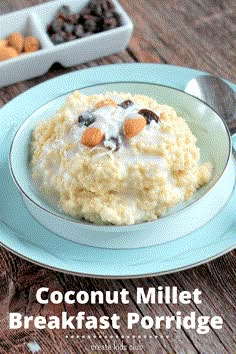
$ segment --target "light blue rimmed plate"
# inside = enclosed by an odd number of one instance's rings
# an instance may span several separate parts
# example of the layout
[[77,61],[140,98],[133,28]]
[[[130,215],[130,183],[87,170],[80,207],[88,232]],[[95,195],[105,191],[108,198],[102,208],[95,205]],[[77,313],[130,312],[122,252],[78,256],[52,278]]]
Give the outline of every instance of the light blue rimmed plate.
[[[8,153],[13,134],[26,118],[35,110],[52,99],[66,92],[86,86],[104,82],[129,81],[135,80],[137,81],[158,83],[178,88],[183,89],[189,80],[204,73],[199,71],[175,66],[152,64],[121,64],[98,67],[71,73],[46,82],[31,89],[14,99],[1,109],[0,114],[0,172],[0,241],[3,246],[31,261],[54,269],[83,275],[101,277],[135,277],[167,273],[188,268],[205,262],[223,254],[234,248],[236,243],[236,219],[235,212],[236,190],[233,194],[224,209],[212,220],[199,230],[180,239],[160,245],[141,249],[115,250],[94,248],[77,244],[66,240],[48,231],[34,220],[27,211],[19,194],[11,178],[8,166]],[[230,84],[235,89],[236,85]]]

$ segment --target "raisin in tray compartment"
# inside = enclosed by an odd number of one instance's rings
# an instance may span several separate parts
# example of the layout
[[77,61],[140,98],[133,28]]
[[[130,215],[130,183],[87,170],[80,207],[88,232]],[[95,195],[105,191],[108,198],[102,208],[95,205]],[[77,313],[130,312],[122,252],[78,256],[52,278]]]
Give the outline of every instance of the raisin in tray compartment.
[[20,32],[25,36],[33,35],[40,41],[40,50],[30,53],[24,53],[14,58],[0,62],[0,87],[6,86],[21,81],[42,75],[47,72],[54,62],[58,62],[65,67],[69,67],[105,56],[116,53],[125,49],[130,39],[133,29],[133,25],[130,19],[117,0],[113,0],[113,4],[121,19],[121,25],[118,27],[67,42],[57,45],[53,44],[47,32],[47,26],[52,21],[60,7],[64,5],[69,6],[72,12],[79,12],[90,2],[87,0],[83,0],[79,2],[76,0],[58,0],[31,7],[15,12],[0,16],[0,38],[4,39],[12,32]]

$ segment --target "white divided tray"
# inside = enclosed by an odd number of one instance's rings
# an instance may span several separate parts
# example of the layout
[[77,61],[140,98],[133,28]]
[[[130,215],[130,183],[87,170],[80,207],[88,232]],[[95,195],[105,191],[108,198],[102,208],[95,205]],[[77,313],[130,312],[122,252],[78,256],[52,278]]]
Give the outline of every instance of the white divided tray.
[[133,25],[130,19],[124,10],[116,0],[113,0],[114,5],[121,18],[121,26],[119,27],[61,44],[54,46],[47,33],[47,26],[54,18],[58,9],[63,5],[68,5],[72,12],[79,12],[90,2],[87,0],[56,0],[0,16],[0,38],[4,39],[12,32],[20,32],[25,36],[33,35],[40,41],[41,49],[36,52],[26,54],[22,54],[14,58],[0,62],[0,87],[6,86],[21,81],[42,75],[47,72],[54,62],[59,62],[63,67],[68,67],[83,63],[124,50],[128,44],[133,30]]

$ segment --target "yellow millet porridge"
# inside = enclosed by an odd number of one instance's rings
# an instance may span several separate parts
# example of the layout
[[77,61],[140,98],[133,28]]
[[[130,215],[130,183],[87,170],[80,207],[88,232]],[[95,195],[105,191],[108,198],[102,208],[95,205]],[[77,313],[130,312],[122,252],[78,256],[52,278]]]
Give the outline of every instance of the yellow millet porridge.
[[53,117],[46,121],[42,121],[38,123],[32,135],[31,150],[31,166],[32,176],[36,186],[50,202],[57,197],[58,203],[57,207],[66,214],[100,224],[128,225],[157,219],[165,214],[169,208],[190,198],[196,190],[211,179],[211,163],[200,164],[200,154],[199,149],[196,145],[196,138],[183,118],[178,117],[174,109],[166,105],[159,104],[153,99],[147,96],[113,92],[89,96],[76,91],[68,97],[66,102]]

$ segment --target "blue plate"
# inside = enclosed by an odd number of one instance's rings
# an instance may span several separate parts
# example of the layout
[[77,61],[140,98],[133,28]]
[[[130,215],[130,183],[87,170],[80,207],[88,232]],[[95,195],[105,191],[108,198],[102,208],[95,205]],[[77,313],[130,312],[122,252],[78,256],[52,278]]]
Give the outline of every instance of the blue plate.
[[[117,64],[88,69],[70,73],[45,82],[31,89],[17,97],[2,108],[0,112],[0,174],[1,178],[0,189],[0,243],[5,247],[23,258],[52,269],[88,276],[101,277],[138,277],[150,275],[157,275],[181,270],[195,266],[215,258],[233,249],[236,243],[236,217],[235,213],[236,197],[236,189],[227,204],[221,212],[205,226],[193,233],[171,242],[156,246],[138,249],[116,250],[89,247],[71,242],[52,233],[36,222],[28,212],[16,187],[11,178],[8,166],[8,156],[11,141],[15,131],[31,113],[52,99],[66,92],[86,86],[105,82],[128,81],[137,81],[157,83],[183,89],[189,80],[195,77],[206,73],[191,69],[169,65],[153,64]],[[230,84],[232,88],[236,90],[236,85]]]

